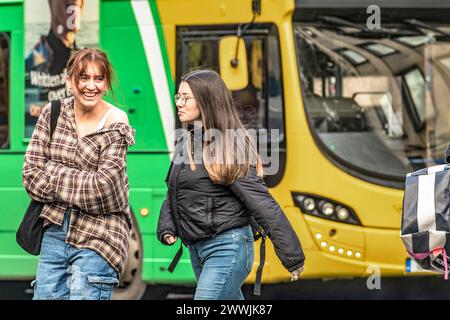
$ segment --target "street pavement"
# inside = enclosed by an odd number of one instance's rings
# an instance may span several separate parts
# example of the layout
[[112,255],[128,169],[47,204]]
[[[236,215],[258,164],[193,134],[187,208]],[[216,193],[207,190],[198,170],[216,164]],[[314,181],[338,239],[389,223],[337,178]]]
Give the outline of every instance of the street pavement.
[[[367,279],[363,278],[352,279],[304,280],[282,284],[263,284],[261,297],[252,295],[253,285],[243,285],[243,292],[246,300],[256,300],[260,299],[269,300],[349,300],[402,300],[421,299],[425,300],[442,299],[450,299],[450,281],[445,281],[442,276],[427,277],[420,276],[404,278],[381,278],[379,288],[367,289]],[[143,299],[148,300],[165,299],[176,300],[193,299],[194,287],[186,287],[166,285],[155,286],[151,285],[147,289]],[[0,300],[28,300],[32,298],[32,291],[29,285],[30,281],[0,281]]]

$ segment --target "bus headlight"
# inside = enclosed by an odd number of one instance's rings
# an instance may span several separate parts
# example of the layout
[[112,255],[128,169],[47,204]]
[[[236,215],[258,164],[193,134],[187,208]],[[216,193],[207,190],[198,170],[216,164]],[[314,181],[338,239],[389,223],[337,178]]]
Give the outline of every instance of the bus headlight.
[[338,207],[337,212],[336,211],[337,216],[340,220],[344,220],[344,221],[348,219],[350,215],[347,209],[343,207]]
[[334,205],[332,203],[328,202],[323,202],[321,208],[321,212],[326,216],[331,216],[334,212]]
[[292,192],[293,199],[296,206],[300,208],[303,213],[326,219],[332,220],[338,222],[346,223],[356,225],[361,225],[360,221],[355,212],[349,207],[343,204],[338,202],[321,196],[308,194],[304,193]]
[[305,197],[303,201],[303,205],[306,210],[312,212],[310,211],[314,211],[316,209],[316,205],[314,199],[307,197]]

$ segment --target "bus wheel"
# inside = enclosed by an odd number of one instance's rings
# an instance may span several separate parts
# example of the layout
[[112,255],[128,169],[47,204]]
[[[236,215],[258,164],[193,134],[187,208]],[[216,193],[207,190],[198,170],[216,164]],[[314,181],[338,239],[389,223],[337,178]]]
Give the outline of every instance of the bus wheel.
[[140,300],[144,294],[146,289],[146,285],[141,279],[142,270],[143,250],[141,237],[139,232],[137,222],[133,214],[132,213],[133,225],[131,232],[127,263],[126,262],[123,274],[118,287],[114,291],[113,296],[113,300]]

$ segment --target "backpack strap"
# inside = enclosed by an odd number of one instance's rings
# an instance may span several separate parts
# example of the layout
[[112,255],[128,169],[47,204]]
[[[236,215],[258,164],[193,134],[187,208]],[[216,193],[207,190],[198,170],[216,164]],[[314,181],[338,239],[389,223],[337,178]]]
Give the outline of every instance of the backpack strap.
[[58,119],[60,114],[61,104],[61,100],[54,100],[52,101],[51,102],[50,122],[50,141],[52,137],[57,124]]
[[253,294],[259,296],[261,295],[261,288],[262,274],[265,262],[266,248],[265,242],[267,234],[265,232],[261,226],[257,223],[256,219],[252,216],[251,215],[250,222],[251,220],[252,229],[253,229],[258,232],[262,239],[261,238],[260,251],[260,261],[256,274],[254,287]]
[[173,259],[169,266],[167,270],[171,273],[173,273],[173,272],[181,257],[183,252],[183,243],[181,243],[180,247]]
[[261,284],[262,274],[265,262],[265,252],[266,254],[265,245],[265,236],[263,236],[261,241],[260,250],[260,263],[257,270],[256,275],[255,281],[253,294],[259,296],[261,295]]

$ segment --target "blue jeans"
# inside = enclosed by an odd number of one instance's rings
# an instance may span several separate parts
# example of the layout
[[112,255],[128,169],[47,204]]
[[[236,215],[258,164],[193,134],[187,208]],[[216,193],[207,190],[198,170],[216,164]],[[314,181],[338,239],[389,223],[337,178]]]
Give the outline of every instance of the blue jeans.
[[32,283],[34,290],[33,300],[107,300],[111,299],[113,290],[118,284],[118,273],[99,254],[92,250],[88,249],[78,249],[65,243],[70,217],[70,207],[65,214],[64,221],[62,227],[51,223],[46,229],[43,236],[40,256],[36,278]]
[[209,239],[203,240],[188,246],[190,253],[191,261],[197,282],[194,300],[244,300],[241,287],[252,268],[254,256],[254,250],[253,235],[250,226],[246,226],[228,230]]

